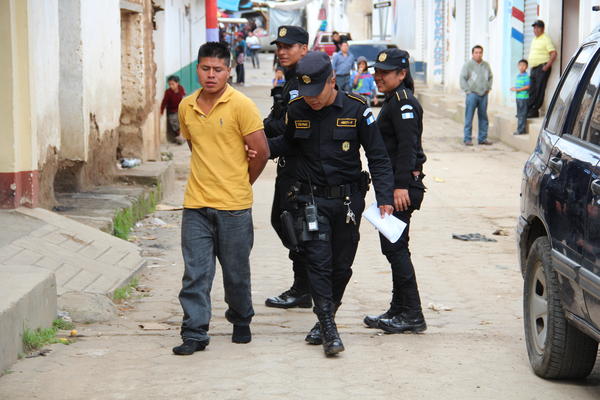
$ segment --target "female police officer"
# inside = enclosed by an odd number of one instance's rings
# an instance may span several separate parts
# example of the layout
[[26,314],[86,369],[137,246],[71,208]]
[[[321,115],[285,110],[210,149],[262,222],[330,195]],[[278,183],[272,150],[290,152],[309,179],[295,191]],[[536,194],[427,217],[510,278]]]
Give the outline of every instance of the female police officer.
[[375,65],[375,79],[378,89],[386,95],[377,123],[384,140],[393,167],[394,177],[394,215],[407,224],[401,238],[395,243],[390,242],[380,234],[381,250],[391,264],[393,281],[393,293],[390,309],[380,316],[366,316],[364,322],[368,327],[381,329],[390,333],[399,333],[407,331],[420,332],[426,330],[426,325],[422,312],[420,299],[414,270],[409,249],[409,226],[412,212],[420,207],[424,194],[422,166],[426,159],[421,143],[423,109],[413,94],[414,84],[409,71],[409,53],[399,49],[389,49],[379,53]]

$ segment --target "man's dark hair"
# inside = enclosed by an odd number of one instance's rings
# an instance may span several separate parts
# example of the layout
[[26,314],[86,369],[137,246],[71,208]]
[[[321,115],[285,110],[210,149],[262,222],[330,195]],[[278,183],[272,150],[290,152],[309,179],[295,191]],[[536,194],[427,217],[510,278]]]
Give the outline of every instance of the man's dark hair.
[[528,61],[526,59],[522,59],[518,61],[518,64],[523,63],[527,64],[525,65],[528,66]]
[[336,31],[333,31],[332,34],[332,36],[340,33]]
[[476,49],[481,49],[483,52],[483,47],[480,45],[475,45],[472,49],[472,55]]
[[225,65],[228,66],[230,65],[230,61],[231,55],[229,49],[225,44],[217,42],[208,42],[200,46],[198,53],[198,64],[202,58],[208,57],[211,58],[218,58],[224,60]]
[[179,77],[175,75],[172,75],[167,78],[167,82],[173,81],[177,83],[181,82]]

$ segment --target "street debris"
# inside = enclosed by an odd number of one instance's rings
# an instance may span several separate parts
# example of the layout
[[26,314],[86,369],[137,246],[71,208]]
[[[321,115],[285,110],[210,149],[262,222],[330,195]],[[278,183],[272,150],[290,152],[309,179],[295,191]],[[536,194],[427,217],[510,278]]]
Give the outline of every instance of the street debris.
[[497,242],[497,240],[489,238],[486,237],[486,236],[479,233],[470,233],[468,234],[452,234],[452,238],[455,239],[465,241],[472,241],[491,242]]
[[53,350],[50,349],[42,349],[26,356],[24,357],[27,358],[33,358],[41,356],[45,356]]
[[161,152],[161,161],[168,161],[173,160],[174,157],[172,152]]
[[444,311],[452,311],[453,309],[452,307],[446,306],[442,304],[439,304],[429,303],[427,308],[437,312]]
[[446,180],[440,177],[434,176],[433,179],[435,182],[440,183],[444,183],[445,181]]
[[183,209],[183,207],[181,206],[176,206],[164,204],[158,204],[156,207],[156,211],[178,211]]
[[143,227],[143,223],[139,222],[136,222],[135,225],[136,228],[140,228]]
[[156,217],[153,218],[149,220],[152,225],[163,226],[167,225],[167,223],[161,219]]
[[175,329],[172,327],[161,323],[147,322],[149,323],[140,324],[137,326],[141,329],[145,331],[167,330]]
[[124,158],[120,160],[121,167],[124,168],[132,168],[141,165],[141,160],[136,158]]
[[509,236],[509,232],[507,230],[503,229],[497,229],[492,233],[493,235],[502,236]]

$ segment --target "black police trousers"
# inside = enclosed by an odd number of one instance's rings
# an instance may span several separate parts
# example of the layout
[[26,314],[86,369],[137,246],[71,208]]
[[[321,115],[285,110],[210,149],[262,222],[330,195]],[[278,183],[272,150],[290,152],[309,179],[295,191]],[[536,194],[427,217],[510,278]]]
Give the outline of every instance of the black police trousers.
[[[283,231],[280,215],[284,210],[293,211],[293,208],[287,199],[287,194],[291,186],[298,180],[294,177],[284,176],[286,175],[276,177],[275,190],[271,215],[271,224],[284,245],[286,240]],[[289,257],[292,262],[294,277],[292,288],[301,293],[309,293],[309,287],[306,262],[303,254],[295,251],[289,251]]]
[[[302,241],[301,245],[308,263],[308,276],[311,295],[315,304],[332,303],[336,306],[340,304],[347,285],[352,275],[352,267],[359,242],[359,226],[365,205],[363,193],[354,193],[350,198],[350,206],[355,215],[356,225],[351,222],[346,224],[347,207],[343,198],[331,199],[315,197],[319,218],[319,232],[312,240]],[[303,207],[297,213],[303,213]]]
[[411,204],[408,210],[393,212],[395,216],[407,224],[407,225],[401,237],[396,243],[392,243],[380,234],[381,250],[391,264],[393,284],[393,294],[390,306],[389,313],[393,315],[398,315],[404,312],[408,312],[410,314],[422,312],[421,302],[414,268],[411,258],[411,254],[409,248],[409,232],[411,216],[414,210],[419,209],[424,196],[424,190],[419,188],[410,188],[409,193]]

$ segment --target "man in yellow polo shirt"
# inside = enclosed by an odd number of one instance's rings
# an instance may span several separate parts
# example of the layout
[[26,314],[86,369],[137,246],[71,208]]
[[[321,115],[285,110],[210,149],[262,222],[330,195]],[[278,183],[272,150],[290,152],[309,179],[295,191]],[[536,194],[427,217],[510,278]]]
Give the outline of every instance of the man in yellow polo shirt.
[[539,110],[543,104],[547,82],[551,72],[551,67],[557,56],[556,50],[549,36],[545,32],[545,23],[541,20],[537,20],[532,24],[535,36],[531,43],[528,61],[530,69],[530,83],[528,107],[528,118],[534,118],[539,116]]
[[[225,316],[233,325],[232,342],[237,343],[247,343],[251,341],[250,323],[254,314],[251,298],[249,255],[253,244],[253,229],[251,208],[253,201],[252,185],[262,171],[269,157],[269,151],[260,114],[256,106],[250,99],[227,84],[230,73],[230,53],[227,47],[221,43],[209,42],[199,47],[197,72],[201,88],[182,100],[178,110],[181,134],[187,141],[192,153],[188,180],[184,200],[184,208],[182,220],[182,246],[185,268],[179,299],[184,312],[181,334],[184,343],[172,349],[176,355],[189,355],[204,349],[209,343],[208,329],[211,316],[210,292],[215,272],[215,260],[218,259],[222,267],[226,302],[228,306]],[[248,161],[245,146],[256,152],[256,156]]]

